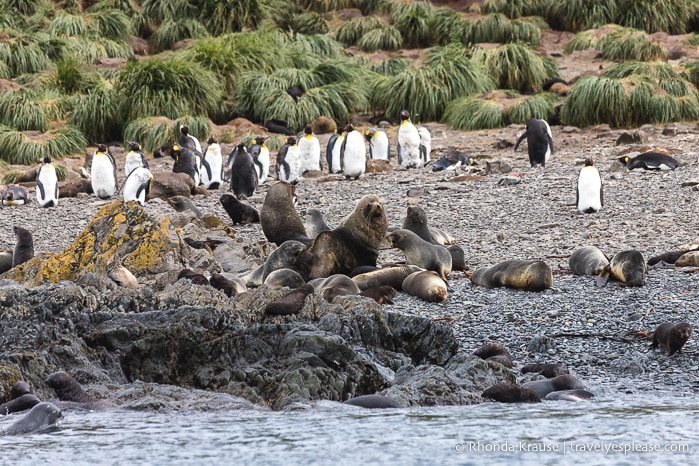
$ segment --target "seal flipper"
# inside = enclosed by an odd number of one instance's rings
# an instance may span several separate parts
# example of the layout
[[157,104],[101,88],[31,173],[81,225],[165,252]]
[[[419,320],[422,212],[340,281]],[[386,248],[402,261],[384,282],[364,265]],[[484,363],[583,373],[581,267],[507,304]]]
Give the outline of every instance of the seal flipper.
[[609,265],[602,270],[597,278],[596,285],[601,288],[605,286],[609,280],[610,276],[610,270]]

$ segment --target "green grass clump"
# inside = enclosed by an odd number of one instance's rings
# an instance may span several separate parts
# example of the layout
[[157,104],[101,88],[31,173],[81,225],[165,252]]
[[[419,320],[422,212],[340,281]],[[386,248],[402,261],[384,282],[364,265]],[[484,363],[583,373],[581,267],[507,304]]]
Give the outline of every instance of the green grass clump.
[[84,93],[74,95],[71,99],[72,107],[68,121],[82,132],[88,140],[93,142],[115,140],[121,133],[121,124],[119,100],[119,95],[109,83],[103,82]]
[[609,78],[620,79],[633,75],[645,75],[661,79],[673,79],[679,76],[671,64],[663,61],[644,62],[642,61],[626,61],[609,66],[603,71],[602,76]]
[[506,119],[509,124],[524,124],[528,120],[532,118],[548,120],[550,116],[554,113],[554,104],[558,101],[558,96],[554,94],[545,92],[523,98],[517,99],[506,107]]
[[10,71],[12,78],[24,74],[32,74],[41,72],[49,68],[51,64],[47,51],[43,48],[41,43],[25,37],[17,37],[8,41],[9,45],[5,52],[6,56],[5,63]]
[[363,16],[348,21],[339,27],[335,32],[336,40],[347,46],[355,45],[361,38],[365,34],[371,30],[384,28],[389,25],[379,16]]
[[63,126],[43,133],[34,131],[28,132],[22,132],[6,126],[0,126],[0,158],[11,164],[31,165],[43,159],[46,154],[53,159],[61,159],[69,155],[83,153],[87,145],[87,141],[78,129],[69,125]]
[[186,18],[185,19],[167,20],[163,22],[153,34],[151,38],[160,51],[170,49],[175,43],[187,39],[200,39],[208,36],[208,32],[205,26],[200,22],[194,19]]
[[255,0],[210,0],[204,2],[201,12],[200,19],[213,36],[217,36],[233,32],[239,32],[246,28],[256,29],[265,16],[263,1]]
[[388,26],[384,28],[371,30],[364,34],[356,44],[359,49],[366,52],[374,52],[378,50],[397,50],[403,47],[403,38],[399,30],[393,26]]
[[688,26],[693,14],[697,8],[696,2],[685,0],[618,0],[619,4],[618,14],[615,22],[624,26],[646,31],[647,33],[664,32],[673,35],[688,33]]
[[631,29],[624,29],[608,34],[599,40],[597,44],[597,48],[601,53],[603,58],[607,60],[618,61],[628,60],[647,61],[663,61],[667,59],[667,53],[663,46],[657,42],[652,42],[646,33]]
[[123,139],[125,144],[129,141],[136,141],[140,143],[144,151],[150,152],[164,145],[174,143],[172,127],[172,121],[162,117],[155,117],[153,118],[147,118],[137,119],[129,122],[124,129],[123,134]]
[[490,73],[498,88],[515,90],[519,92],[530,93],[539,90],[544,81],[550,77],[550,72],[541,57],[530,50],[526,45],[518,43],[511,43],[486,51],[483,64]]
[[610,23],[613,23],[619,11],[618,0],[567,0],[565,1],[556,1],[552,2],[547,10],[543,15],[552,27],[568,31],[577,32],[585,30],[598,28]]
[[448,126],[454,129],[468,131],[472,130],[487,129],[503,127],[505,124],[504,106],[497,102],[472,96],[466,96],[449,102],[446,108],[443,119]]
[[548,0],[486,0],[483,4],[483,13],[501,13],[505,15],[509,18],[513,19],[525,16],[543,16],[549,8],[551,2]]
[[380,62],[372,63],[369,67],[371,71],[388,76],[394,76],[406,70],[410,67],[410,60],[403,57],[392,57]]
[[464,35],[461,40],[465,43],[482,43],[486,42],[495,43],[501,43],[520,42],[535,45],[541,42],[541,32],[534,22],[518,20],[511,20],[501,13],[493,13],[482,17],[470,24],[470,26],[464,29]]
[[62,119],[66,110],[66,98],[58,92],[50,89],[41,89],[21,88],[14,90],[10,90],[0,94],[0,123],[21,131],[32,131],[47,132],[52,122]]
[[394,8],[391,11],[391,16],[392,24],[401,34],[406,47],[411,48],[423,46],[431,42],[432,33],[430,29],[431,17],[434,11],[431,2],[414,0],[406,2],[401,0],[393,1]]
[[561,109],[561,119],[566,124],[581,127],[585,127],[602,123],[607,123],[613,127],[625,127],[628,121],[628,98],[624,83],[619,80],[592,76],[587,76],[576,81],[570,89]]
[[290,22],[290,26],[293,31],[297,33],[309,35],[314,34],[324,34],[328,32],[328,26],[324,15],[316,12],[305,12],[293,16]]
[[468,20],[464,18],[452,9],[448,7],[440,7],[435,9],[431,17],[429,28],[433,39],[436,44],[446,45],[452,42],[458,42],[466,33],[468,26]]

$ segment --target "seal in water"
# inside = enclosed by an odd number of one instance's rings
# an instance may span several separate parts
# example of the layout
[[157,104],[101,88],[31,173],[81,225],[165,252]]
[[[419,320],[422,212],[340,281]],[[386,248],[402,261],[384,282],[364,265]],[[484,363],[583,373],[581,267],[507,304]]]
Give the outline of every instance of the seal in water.
[[278,246],[288,240],[299,241],[309,246],[314,242],[306,234],[304,225],[294,205],[295,193],[295,189],[294,185],[284,182],[277,182],[270,187],[265,197],[260,213],[260,221],[263,232],[268,241],[274,243]]
[[675,324],[668,322],[666,322],[659,325],[658,326],[653,333],[653,339],[651,348],[657,348],[659,344],[664,350],[668,352],[668,356],[672,356],[679,352],[688,340],[692,331],[690,323],[684,322]]
[[45,382],[48,386],[54,390],[60,401],[68,401],[82,403],[93,403],[98,401],[97,399],[85,392],[81,386],[71,375],[64,371],[58,371],[49,375]]
[[47,402],[43,402],[35,405],[26,415],[10,426],[4,431],[4,435],[19,435],[33,433],[54,427],[56,423],[62,416],[60,409],[53,404]]
[[553,276],[551,268],[544,261],[512,260],[508,260],[489,267],[480,268],[474,271],[470,279],[474,285],[483,286],[489,288],[502,287],[502,286],[521,289],[528,291],[541,291],[551,287],[553,283]]
[[549,379],[532,381],[524,383],[522,387],[533,391],[542,399],[548,394],[556,391],[578,389],[586,389],[585,384],[580,380],[574,376],[569,374],[565,374]]
[[609,260],[600,249],[594,246],[585,246],[575,250],[569,258],[568,263],[570,270],[577,275],[590,275],[597,276],[604,271],[609,264]]
[[569,374],[569,371],[566,365],[559,363],[536,363],[532,364],[526,365],[521,368],[521,374],[532,373],[537,373],[547,378],[552,378],[556,377],[560,375]]
[[494,385],[485,390],[481,395],[484,398],[499,402],[508,403],[535,402],[541,402],[540,398],[533,390],[522,387],[512,383],[502,382]]
[[26,393],[14,398],[7,402],[0,405],[0,415],[6,415],[27,410],[30,409],[37,404],[41,402],[33,393]]
[[424,270],[423,271],[415,272],[407,277],[402,284],[402,291],[429,302],[444,302],[447,298],[447,287],[445,282],[436,272]]
[[359,407],[370,409],[402,408],[403,407],[395,400],[386,396],[378,394],[372,394],[368,395],[363,395],[352,398],[344,402],[346,404]]
[[561,390],[548,393],[544,398],[544,400],[551,401],[585,401],[595,396],[594,394],[584,389],[572,389],[570,390]]

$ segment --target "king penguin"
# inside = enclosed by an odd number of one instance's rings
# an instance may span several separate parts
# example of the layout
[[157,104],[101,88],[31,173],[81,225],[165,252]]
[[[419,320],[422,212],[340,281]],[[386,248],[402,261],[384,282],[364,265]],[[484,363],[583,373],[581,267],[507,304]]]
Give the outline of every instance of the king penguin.
[[201,163],[203,156],[202,148],[198,139],[190,134],[189,133],[189,127],[183,124],[180,128],[180,134],[178,140],[180,146],[188,148],[194,153],[195,161],[195,171],[193,175],[193,178],[195,182],[195,187],[199,185],[201,180],[200,175]]
[[646,152],[631,158],[626,155],[619,158],[618,160],[626,166],[630,170],[638,168],[642,168],[646,170],[675,170],[680,164],[676,159],[668,155],[656,152]]
[[244,199],[253,195],[258,185],[258,176],[254,166],[253,157],[248,153],[245,144],[241,143],[236,146],[237,153],[232,161],[231,172],[230,189],[238,199]]
[[149,169],[145,167],[137,167],[131,171],[124,182],[123,191],[124,202],[127,202],[135,200],[142,206],[144,206],[146,201],[147,196],[150,192],[153,176]]
[[338,133],[336,132],[329,138],[326,148],[326,158],[328,165],[328,170],[330,174],[341,173],[340,155],[342,143],[344,139],[342,132]]
[[195,183],[195,187],[198,186],[199,178],[198,168],[196,167],[197,159],[194,152],[186,147],[183,147],[177,144],[174,144],[171,149],[171,155],[175,160],[173,167],[173,173],[185,173],[189,175]]
[[140,144],[134,141],[128,141],[129,149],[127,153],[125,158],[124,173],[126,177],[136,168],[141,167],[149,168],[148,162]]
[[317,171],[322,170],[321,157],[321,152],[320,143],[317,137],[313,133],[311,124],[307,124],[304,128],[304,134],[297,142],[299,153],[300,175],[307,171]]
[[92,161],[91,172],[91,184],[93,192],[101,199],[106,199],[111,197],[115,194],[117,187],[117,169],[115,161],[107,146],[103,144],[98,144]]
[[425,166],[430,163],[431,159],[431,135],[429,131],[426,127],[420,126],[417,130],[420,137],[420,155],[422,166]]
[[603,191],[601,178],[598,169],[594,167],[592,158],[588,157],[585,161],[585,165],[580,171],[577,184],[576,201],[577,209],[583,213],[595,213],[599,211],[603,205]]
[[541,119],[529,119],[526,123],[526,129],[515,144],[514,151],[516,151],[523,139],[527,137],[528,153],[531,167],[538,165],[545,166],[554,150],[552,139],[552,135],[550,127],[546,121]]
[[353,125],[349,124],[343,130],[346,134],[342,142],[341,149],[340,160],[342,171],[346,178],[352,178],[357,179],[366,171],[366,147],[364,138],[360,132],[354,129]]
[[277,154],[276,161],[277,180],[289,183],[294,183],[298,181],[299,175],[299,159],[298,148],[296,142],[296,137],[290,136],[285,144],[282,146]]
[[36,187],[37,203],[42,207],[54,207],[58,205],[59,193],[58,182],[56,169],[52,163],[50,156],[44,156],[43,163],[37,172],[36,181]]
[[365,137],[369,144],[369,156],[371,159],[382,160],[390,160],[390,142],[385,132],[374,128],[369,128],[364,132]]
[[266,144],[268,137],[261,136],[256,138],[252,141],[252,145],[249,152],[253,159],[255,165],[255,169],[258,176],[258,184],[261,185],[267,182],[267,179],[269,175],[270,157],[269,149]]
[[200,173],[202,183],[206,189],[218,189],[222,183],[223,175],[223,165],[221,148],[216,137],[210,136],[207,141],[207,145],[202,160],[202,167]]
[[406,109],[400,112],[401,122],[398,132],[397,139],[398,141],[397,146],[398,160],[400,165],[405,168],[419,168],[423,165],[420,150],[420,136],[417,129],[410,119],[410,114]]

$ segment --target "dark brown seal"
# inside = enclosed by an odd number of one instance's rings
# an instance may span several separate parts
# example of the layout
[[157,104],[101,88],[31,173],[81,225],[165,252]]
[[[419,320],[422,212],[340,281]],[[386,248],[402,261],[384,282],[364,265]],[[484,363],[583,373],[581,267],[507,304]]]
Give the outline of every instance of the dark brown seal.
[[386,235],[387,227],[387,220],[384,208],[378,196],[374,195],[366,195],[360,199],[353,212],[343,219],[336,229],[319,233],[309,251],[313,256],[310,278],[323,278],[337,273],[348,274],[357,267],[364,265],[375,266],[378,255],[378,247]]
[[0,405],[0,415],[6,415],[18,412],[25,411],[32,408],[32,407],[41,402],[35,395],[31,393],[27,393],[13,399],[7,402]]
[[14,232],[16,239],[13,255],[12,266],[13,268],[33,258],[34,256],[33,238],[30,231],[22,227],[14,226]]
[[80,403],[96,403],[98,400],[85,392],[81,386],[71,375],[64,371],[58,371],[49,375],[45,382],[48,386],[54,390],[60,401],[68,401]]
[[300,287],[293,290],[283,297],[280,301],[268,303],[265,308],[265,314],[271,316],[282,316],[298,314],[303,307],[305,299],[309,294],[313,294],[314,290],[313,286],[309,284],[305,284]]
[[447,287],[445,282],[436,272],[424,270],[409,275],[402,283],[402,291],[429,302],[444,302],[447,298]]
[[514,260],[508,260],[489,267],[480,268],[474,271],[470,279],[473,284],[489,288],[502,287],[508,287],[522,289],[528,291],[541,291],[551,287],[553,283],[553,275],[550,266],[542,261]]
[[604,286],[610,278],[622,284],[623,286],[636,287],[644,286],[645,282],[646,263],[642,253],[636,250],[625,250],[614,255],[609,264],[599,276],[597,282],[598,287]]
[[537,373],[547,378],[552,378],[556,377],[560,375],[569,374],[568,366],[558,363],[536,363],[523,366],[521,370],[521,374],[532,373]]
[[402,408],[403,407],[395,400],[386,396],[378,394],[372,394],[368,395],[363,395],[352,398],[344,402],[346,404],[359,407],[370,409]]
[[434,237],[427,224],[428,221],[426,212],[420,206],[409,206],[407,209],[407,213],[402,225],[402,228],[412,231],[422,239],[433,244],[443,244]]
[[255,208],[238,200],[235,196],[226,193],[220,196],[220,202],[226,212],[234,224],[243,224],[260,223],[260,214]]
[[499,402],[508,403],[535,402],[539,402],[542,400],[535,392],[529,389],[511,383],[503,382],[494,385],[485,390],[481,395],[484,398]]
[[447,249],[443,246],[425,241],[412,231],[404,229],[397,229],[386,236],[392,246],[401,249],[404,253],[409,264],[416,265],[427,270],[435,271],[442,280],[446,280],[447,275],[452,271],[452,260],[451,255]]
[[260,213],[260,221],[263,232],[268,241],[274,243],[278,246],[288,240],[300,241],[309,247],[313,242],[306,234],[304,225],[294,205],[295,191],[294,185],[284,182],[277,182],[270,187],[265,197]]
[[26,381],[20,380],[14,384],[11,388],[10,393],[10,399],[14,399],[26,394],[34,394],[33,390],[30,384]]
[[465,251],[459,246],[454,244],[447,247],[447,249],[450,254],[452,258],[452,271],[464,271],[468,270],[468,266],[466,264]]
[[356,283],[349,277],[343,274],[335,274],[323,279],[322,278],[316,279],[310,282],[314,287],[316,294],[320,295],[328,302],[332,302],[336,296],[352,295],[359,294],[360,291]]
[[373,299],[379,304],[394,304],[392,300],[396,293],[396,289],[388,285],[383,286],[371,287],[364,290],[359,293],[362,296],[368,297]]
[[178,273],[177,280],[184,278],[190,280],[192,284],[199,285],[209,285],[209,280],[202,274],[193,271],[189,269],[183,269]]
[[474,355],[488,361],[499,363],[505,367],[512,368],[512,358],[507,348],[497,343],[485,343],[473,352]]
[[234,296],[237,291],[237,284],[233,281],[220,274],[214,274],[209,278],[209,283],[213,288],[221,290],[229,297]]
[[674,324],[666,321],[658,326],[653,333],[653,339],[651,347],[656,349],[659,344],[668,354],[668,356],[672,356],[679,352],[688,340],[692,331],[690,323],[684,322]]

